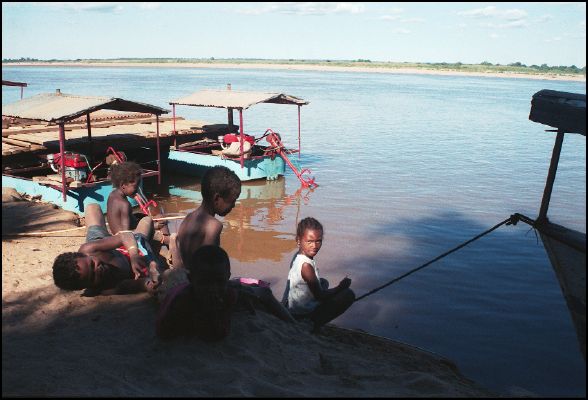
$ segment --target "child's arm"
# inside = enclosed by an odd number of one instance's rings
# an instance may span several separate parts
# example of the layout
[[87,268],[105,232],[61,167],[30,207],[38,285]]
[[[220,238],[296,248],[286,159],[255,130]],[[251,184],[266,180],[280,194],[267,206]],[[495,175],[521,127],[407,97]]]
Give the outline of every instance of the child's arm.
[[[113,250],[123,245],[123,239],[122,235],[114,235],[82,244],[79,249],[79,252],[86,254],[91,254],[102,251],[106,251]],[[136,246],[136,241],[134,245]]]
[[338,286],[331,289],[323,290],[312,266],[308,263],[304,263],[301,270],[301,275],[304,280],[308,285],[310,290],[317,301],[321,302],[326,300],[332,297],[341,291],[349,287],[351,283],[351,279],[346,277],[340,282]]
[[125,247],[129,253],[131,266],[136,278],[140,277],[142,273],[147,267],[146,263],[142,256],[139,255],[136,240],[132,232],[119,232],[118,234],[83,244],[79,249],[79,252],[86,254],[92,254],[101,251],[106,251],[113,250],[121,246]]

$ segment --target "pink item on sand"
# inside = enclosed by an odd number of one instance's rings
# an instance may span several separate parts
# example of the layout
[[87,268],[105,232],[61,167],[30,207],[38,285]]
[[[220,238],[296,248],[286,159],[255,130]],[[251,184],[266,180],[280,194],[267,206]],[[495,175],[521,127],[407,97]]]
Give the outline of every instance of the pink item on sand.
[[257,285],[260,287],[269,287],[270,283],[265,281],[253,278],[241,278],[243,277],[239,278],[239,282],[242,284],[249,285]]

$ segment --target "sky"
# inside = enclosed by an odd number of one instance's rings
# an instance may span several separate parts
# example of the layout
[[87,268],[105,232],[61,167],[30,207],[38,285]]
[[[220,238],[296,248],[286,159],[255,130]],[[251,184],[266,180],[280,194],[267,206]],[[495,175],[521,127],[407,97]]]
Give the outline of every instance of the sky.
[[571,2],[515,3],[481,3],[477,2],[417,3],[292,2],[272,3],[241,2],[237,3],[171,3],[111,2],[106,3],[2,2],[2,58],[72,59],[147,58],[237,58],[346,60],[367,59],[375,61],[434,63],[438,62],[474,64],[485,62],[504,65],[517,62],[528,65],[571,66],[584,67],[586,63],[586,3]]

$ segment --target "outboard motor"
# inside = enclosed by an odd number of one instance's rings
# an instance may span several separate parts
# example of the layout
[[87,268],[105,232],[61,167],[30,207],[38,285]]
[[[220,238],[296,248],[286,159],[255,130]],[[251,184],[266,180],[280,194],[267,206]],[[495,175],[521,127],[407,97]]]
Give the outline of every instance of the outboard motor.
[[[64,155],[65,176],[74,180],[75,181],[85,181],[88,175],[89,170],[89,164],[85,155],[71,152],[65,152]],[[48,154],[47,159],[48,163],[52,170],[58,173],[61,173],[61,153],[56,153],[54,154]]]

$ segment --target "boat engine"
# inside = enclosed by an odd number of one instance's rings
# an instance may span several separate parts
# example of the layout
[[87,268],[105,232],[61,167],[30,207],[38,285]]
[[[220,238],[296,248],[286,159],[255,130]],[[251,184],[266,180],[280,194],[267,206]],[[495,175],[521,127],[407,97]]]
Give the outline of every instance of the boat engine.
[[[88,175],[89,168],[89,164],[85,155],[71,152],[65,152],[64,155],[65,176],[76,181],[85,181]],[[52,170],[58,173],[61,173],[61,153],[56,153],[54,154],[48,154],[47,159],[48,163]]]
[[[221,143],[221,147],[224,149],[228,149],[231,144],[234,143],[239,143],[240,141],[240,135],[231,133],[229,134],[223,135],[218,137],[218,141]],[[255,139],[254,137],[250,135],[244,134],[244,142],[248,142],[252,147],[255,143]]]

